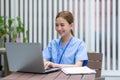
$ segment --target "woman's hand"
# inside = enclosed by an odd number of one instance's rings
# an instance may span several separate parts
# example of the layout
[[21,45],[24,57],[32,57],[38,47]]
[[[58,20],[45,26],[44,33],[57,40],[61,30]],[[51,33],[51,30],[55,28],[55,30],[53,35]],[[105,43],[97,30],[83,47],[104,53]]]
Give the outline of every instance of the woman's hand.
[[48,61],[44,59],[44,65],[45,69],[47,69],[52,67],[56,67],[61,68],[60,64],[58,64]]
[[44,61],[44,63],[45,69],[53,67],[53,63],[48,61]]
[[44,63],[45,69],[53,67],[63,68],[64,67],[81,67],[83,63],[83,61],[78,61],[74,64],[73,65],[69,64],[58,64],[48,61],[44,59]]

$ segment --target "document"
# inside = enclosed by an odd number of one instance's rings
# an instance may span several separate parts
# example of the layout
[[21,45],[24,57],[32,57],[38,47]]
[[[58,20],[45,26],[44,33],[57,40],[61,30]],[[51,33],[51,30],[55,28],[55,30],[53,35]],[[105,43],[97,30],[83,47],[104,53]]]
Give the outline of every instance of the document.
[[88,68],[90,67],[85,66],[83,67],[67,67],[60,69],[66,74],[89,74],[94,73],[95,75],[96,71],[95,70]]

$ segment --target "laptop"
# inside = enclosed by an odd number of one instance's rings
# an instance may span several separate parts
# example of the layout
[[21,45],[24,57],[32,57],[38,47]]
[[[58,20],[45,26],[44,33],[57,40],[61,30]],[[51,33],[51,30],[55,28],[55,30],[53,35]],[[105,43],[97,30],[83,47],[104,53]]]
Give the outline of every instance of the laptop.
[[25,72],[40,73],[46,73],[60,70],[60,68],[54,68],[46,69],[44,68],[43,57],[42,53],[41,44],[39,43],[5,43],[6,51],[8,62],[9,70],[13,72],[19,72],[17,71],[21,72]]

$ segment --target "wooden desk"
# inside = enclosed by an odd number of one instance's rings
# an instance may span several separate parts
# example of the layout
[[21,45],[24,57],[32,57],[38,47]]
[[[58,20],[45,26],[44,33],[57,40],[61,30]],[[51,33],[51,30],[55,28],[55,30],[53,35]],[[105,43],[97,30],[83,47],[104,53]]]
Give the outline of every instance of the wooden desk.
[[61,71],[56,71],[58,72],[54,72],[46,74],[40,74],[26,73],[17,73],[19,72],[13,73],[1,79],[2,80],[94,80],[95,78],[95,74],[91,74],[81,75],[67,75],[65,74]]

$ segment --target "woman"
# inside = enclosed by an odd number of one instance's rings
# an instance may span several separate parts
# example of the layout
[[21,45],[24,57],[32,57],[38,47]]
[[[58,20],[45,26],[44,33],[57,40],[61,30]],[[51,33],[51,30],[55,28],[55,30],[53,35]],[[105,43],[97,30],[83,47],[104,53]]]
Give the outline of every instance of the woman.
[[74,21],[72,13],[71,13],[68,11],[61,11],[63,12],[59,12],[56,17],[56,30],[61,37],[61,38],[54,40],[51,41],[48,45],[43,51],[44,63],[45,68],[54,67],[60,67],[58,68],[67,67],[71,67],[75,66],[77,67],[86,66],[88,62],[87,52],[86,49],[85,43],[81,40],[77,38],[74,37],[73,30]]

